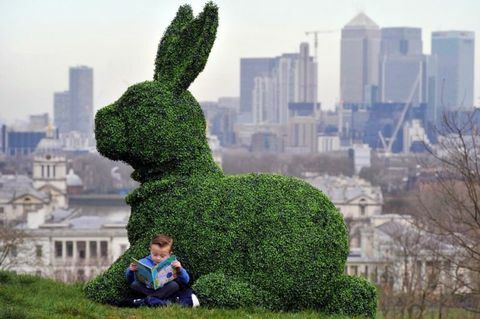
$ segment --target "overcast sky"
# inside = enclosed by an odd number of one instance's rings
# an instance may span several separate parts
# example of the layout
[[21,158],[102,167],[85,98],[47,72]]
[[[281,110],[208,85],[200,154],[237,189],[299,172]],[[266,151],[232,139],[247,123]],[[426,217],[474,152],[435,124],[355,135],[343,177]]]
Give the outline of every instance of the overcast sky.
[[[205,1],[145,0],[40,0],[36,1],[20,0],[0,0],[0,118],[9,121],[34,113],[53,112],[53,92],[68,90],[68,66],[86,65],[94,68],[94,105],[96,110],[116,100],[130,84],[152,79],[154,58],[158,42],[163,32],[173,18],[179,5],[189,2],[197,15]],[[313,49],[313,39],[306,37],[304,32],[310,30],[339,30],[360,11],[364,12],[381,27],[392,26],[404,26],[421,27],[423,31],[424,53],[430,53],[430,34],[432,30],[471,30],[476,32],[475,103],[480,106],[480,52],[479,48],[480,22],[480,0],[340,0],[297,0],[293,1],[271,0],[216,0],[219,7],[220,22],[216,41],[205,69],[190,88],[197,100],[215,100],[220,96],[239,96],[239,58],[244,57],[266,57],[297,51],[300,42],[310,40]],[[339,96],[340,42],[340,32],[321,35],[319,47],[319,99],[326,108],[332,108]]]

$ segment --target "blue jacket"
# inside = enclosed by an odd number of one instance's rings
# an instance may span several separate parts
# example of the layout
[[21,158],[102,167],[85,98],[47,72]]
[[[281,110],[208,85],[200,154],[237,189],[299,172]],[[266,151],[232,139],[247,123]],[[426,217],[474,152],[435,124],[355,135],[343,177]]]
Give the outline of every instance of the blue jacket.
[[[182,267],[178,270],[177,275],[177,279],[181,284],[186,285],[187,285],[190,279],[188,274],[186,270]],[[135,280],[135,276],[133,272],[127,267],[125,274],[128,284],[130,284]],[[149,255],[144,258],[138,261],[142,262],[141,263],[150,267],[153,267],[155,264],[150,255]]]

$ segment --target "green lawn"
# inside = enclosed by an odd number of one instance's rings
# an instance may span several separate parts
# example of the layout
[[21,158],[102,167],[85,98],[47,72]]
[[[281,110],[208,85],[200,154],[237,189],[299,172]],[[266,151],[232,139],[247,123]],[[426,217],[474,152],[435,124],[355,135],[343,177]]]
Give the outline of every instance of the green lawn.
[[5,319],[12,318],[33,318],[37,319],[44,318],[125,318],[135,319],[146,318],[167,318],[171,319],[182,318],[216,318],[220,319],[235,318],[263,318],[294,319],[323,319],[348,318],[340,316],[329,316],[314,312],[283,313],[271,312],[260,309],[251,309],[231,310],[198,308],[194,309],[172,306],[165,308],[119,308],[95,303],[83,297],[81,284],[65,284],[42,278],[26,275],[17,275],[8,272],[0,271],[0,318]]

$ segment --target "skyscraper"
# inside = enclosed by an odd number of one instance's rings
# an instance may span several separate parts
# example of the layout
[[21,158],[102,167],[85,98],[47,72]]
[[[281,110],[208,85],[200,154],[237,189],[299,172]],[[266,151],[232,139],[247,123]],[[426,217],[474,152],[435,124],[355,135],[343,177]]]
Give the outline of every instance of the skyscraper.
[[240,109],[239,107],[240,114],[251,114],[252,110],[252,96],[255,83],[254,79],[259,76],[270,75],[271,72],[275,65],[275,58],[242,58],[240,61]]
[[70,110],[69,114],[70,118],[70,130],[78,131],[89,136],[93,134],[93,69],[86,66],[78,66],[76,67],[70,67],[69,74],[69,80]]
[[436,57],[437,61],[437,71],[439,92],[438,93],[438,102],[440,110],[440,114],[445,111],[468,110],[473,110],[474,84],[474,32],[464,31],[441,31],[432,33],[432,55]]
[[422,43],[422,33],[420,28],[404,27],[390,27],[386,28],[381,28],[381,43],[380,54],[381,56],[386,55],[398,54],[401,55],[418,55],[423,54]]
[[[270,123],[287,124],[289,114],[287,105],[291,102],[306,102],[315,103],[317,96],[317,64],[309,54],[309,47],[308,43],[301,43],[299,49],[299,53],[285,53],[278,57],[274,58],[268,60],[268,65],[264,63],[266,59],[242,59],[243,70],[246,72],[242,74],[241,82],[245,80],[249,71],[249,76],[258,73],[253,78],[253,84],[249,95],[251,100],[249,105],[252,116],[251,120],[255,123]],[[249,97],[246,93],[240,98],[241,104],[243,97]],[[243,101],[247,105],[246,100]]]
[[65,91],[61,92],[54,92],[54,123],[55,127],[60,131],[58,132],[64,133],[70,131],[70,121],[69,117],[70,111],[70,102],[69,104],[70,98],[69,91]]
[[380,30],[377,24],[368,17],[363,12],[354,17],[342,30],[341,49],[341,63],[340,86],[341,99],[344,104],[361,104],[370,103],[378,84],[378,74],[380,42]]
[[257,124],[270,123],[274,123],[278,122],[277,119],[275,100],[275,78],[268,76],[259,76],[254,78],[254,87],[252,95],[252,119],[253,123]]
[[309,47],[308,43],[304,42],[300,44],[300,49],[298,57],[297,78],[297,86],[295,100],[294,102],[316,102],[317,98],[317,64],[309,54]]
[[380,102],[387,103],[407,103],[411,96],[414,106],[427,101],[427,90],[426,57],[423,53],[421,32],[421,28],[401,27],[381,28],[380,69],[379,85],[380,97]]

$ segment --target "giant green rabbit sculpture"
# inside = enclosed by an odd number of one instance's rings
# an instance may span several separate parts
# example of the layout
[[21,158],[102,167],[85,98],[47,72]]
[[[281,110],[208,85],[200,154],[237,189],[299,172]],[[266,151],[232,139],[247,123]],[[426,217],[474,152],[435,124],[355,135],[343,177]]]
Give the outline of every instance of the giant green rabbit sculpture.
[[92,300],[117,305],[132,295],[124,278],[124,272],[132,257],[138,258],[148,254],[149,242],[155,233],[165,233],[173,236],[175,253],[191,275],[194,288],[202,305],[216,307],[244,307],[257,306],[275,310],[317,309],[326,312],[373,317],[376,310],[376,293],[374,287],[365,280],[343,275],[349,249],[347,229],[341,214],[321,191],[298,179],[270,174],[253,174],[226,176],[213,161],[206,137],[206,123],[200,106],[188,90],[189,85],[203,69],[215,39],[218,22],[218,7],[208,2],[201,13],[195,18],[189,5],[182,5],[160,42],[156,59],[154,80],[133,85],[114,103],[98,111],[95,120],[95,130],[98,152],[111,159],[123,161],[135,168],[132,177],[142,185],[128,195],[126,200],[133,210],[127,228],[130,248],[103,273],[86,284],[85,293]]

